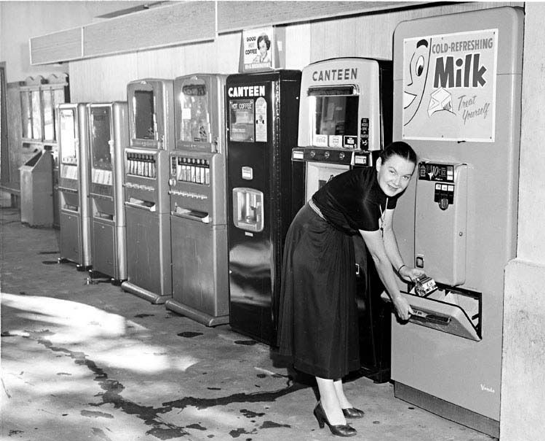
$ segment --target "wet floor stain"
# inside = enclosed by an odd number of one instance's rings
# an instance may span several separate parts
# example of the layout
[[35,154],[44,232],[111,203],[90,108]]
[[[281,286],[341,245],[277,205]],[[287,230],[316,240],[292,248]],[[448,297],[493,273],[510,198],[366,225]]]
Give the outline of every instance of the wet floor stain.
[[197,423],[193,424],[191,424],[185,427],[192,429],[204,431],[207,430],[206,428],[201,425]]
[[73,375],[71,373],[59,372],[55,375],[62,376],[69,376]]
[[115,417],[112,415],[104,412],[92,411],[82,410],[80,413],[82,416],[94,418],[105,418],[112,419]]
[[156,315],[152,314],[148,314],[142,313],[143,314],[138,314],[133,317],[138,318],[154,317]]
[[239,345],[252,346],[256,344],[257,344],[257,342],[253,340],[237,340],[233,342]]
[[[248,393],[238,393],[226,396],[214,398],[185,397],[175,400],[163,403],[161,407],[145,406],[124,398],[122,394],[125,388],[119,381],[109,378],[106,372],[93,361],[89,359],[85,353],[56,346],[45,337],[54,333],[46,331],[31,333],[30,337],[48,349],[59,354],[72,358],[75,364],[85,366],[95,375],[94,380],[102,390],[94,397],[101,398],[101,403],[87,403],[96,408],[106,405],[110,405],[128,415],[132,415],[144,422],[144,424],[152,427],[145,433],[161,440],[167,440],[191,435],[184,429],[189,428],[201,430],[207,430],[206,428],[192,424],[185,427],[163,421],[162,415],[177,410],[181,411],[189,406],[200,410],[218,406],[225,406],[238,403],[271,403],[282,397],[311,386],[293,382],[288,378],[287,386],[277,390],[271,391]],[[240,428],[230,432],[231,438],[237,438],[244,434],[251,435],[258,433],[256,427],[250,431]],[[84,416],[99,418],[113,418],[113,415],[98,411],[81,411],[88,412]],[[267,420],[260,428],[288,427]],[[258,413],[245,409],[244,413],[249,418],[265,416],[265,413]],[[105,440],[110,440],[106,434],[97,432],[96,435]]]
[[104,432],[102,429],[98,428],[92,428],[92,431],[94,435],[101,439],[105,441],[112,441]]
[[42,264],[47,265],[55,265],[59,263],[56,261],[42,261]]
[[179,336],[187,338],[193,338],[204,334],[199,332],[185,331],[187,332],[183,332],[176,334]]
[[237,438],[241,436],[242,435],[248,434],[249,435],[258,433],[257,432],[257,430],[255,429],[251,431],[246,431],[246,429],[242,428],[238,428],[240,429],[232,430],[228,433],[230,434],[232,438]]
[[241,409],[240,412],[247,418],[251,418],[260,417],[265,415],[265,413],[259,413],[255,412],[245,409]]
[[25,433],[21,430],[10,430],[8,436],[11,436],[9,437],[16,435],[23,433]]
[[287,428],[291,428],[291,426],[287,424],[281,424],[270,421],[264,421],[260,428],[263,429],[279,428],[282,427]]

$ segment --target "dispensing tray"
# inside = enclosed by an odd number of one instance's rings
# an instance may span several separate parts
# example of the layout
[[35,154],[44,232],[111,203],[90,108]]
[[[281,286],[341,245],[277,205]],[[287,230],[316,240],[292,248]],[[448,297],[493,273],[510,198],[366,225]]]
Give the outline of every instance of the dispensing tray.
[[473,300],[478,311],[470,318],[467,312],[460,306],[456,304],[440,300],[446,298],[449,293],[445,293],[444,289],[439,289],[427,297],[421,297],[415,294],[413,289],[410,293],[401,293],[408,301],[414,313],[410,318],[410,322],[419,325],[475,341],[481,341],[479,321],[481,309],[480,297]]

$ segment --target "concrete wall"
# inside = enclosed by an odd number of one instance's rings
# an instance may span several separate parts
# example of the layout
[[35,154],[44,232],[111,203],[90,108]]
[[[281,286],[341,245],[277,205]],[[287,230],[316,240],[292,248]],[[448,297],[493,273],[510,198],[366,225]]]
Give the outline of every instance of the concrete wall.
[[518,241],[517,258],[507,266],[505,276],[503,368],[502,374],[501,441],[532,441],[544,438],[545,426],[544,417],[545,395],[545,230],[543,223],[545,208],[545,155],[544,150],[545,128],[545,29],[542,22],[545,15],[545,2],[530,2],[526,5],[521,142]]

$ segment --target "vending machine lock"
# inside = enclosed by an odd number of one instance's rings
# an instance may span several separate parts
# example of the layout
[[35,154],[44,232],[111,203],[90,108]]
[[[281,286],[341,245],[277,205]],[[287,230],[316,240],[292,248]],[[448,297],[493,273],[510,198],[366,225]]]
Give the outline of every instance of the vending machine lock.
[[454,200],[454,185],[436,183],[435,185],[434,198],[434,202],[437,202],[441,210],[446,210],[449,206],[453,204]]

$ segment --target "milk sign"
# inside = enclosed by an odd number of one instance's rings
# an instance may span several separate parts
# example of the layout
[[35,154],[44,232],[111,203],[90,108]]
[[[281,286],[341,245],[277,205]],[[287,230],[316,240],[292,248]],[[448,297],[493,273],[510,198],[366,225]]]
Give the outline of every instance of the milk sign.
[[488,142],[494,142],[495,132],[496,82],[498,29],[491,29],[478,31],[404,39],[403,52],[403,139]]

